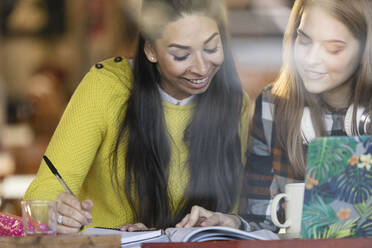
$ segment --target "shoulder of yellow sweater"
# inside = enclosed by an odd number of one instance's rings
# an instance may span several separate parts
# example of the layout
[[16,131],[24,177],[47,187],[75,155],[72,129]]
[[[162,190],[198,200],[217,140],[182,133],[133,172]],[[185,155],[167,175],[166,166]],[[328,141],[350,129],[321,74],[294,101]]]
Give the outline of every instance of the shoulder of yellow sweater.
[[133,73],[131,65],[127,59],[120,57],[116,57],[114,58],[106,59],[94,65],[89,72],[91,77],[97,77],[98,81],[101,83],[107,84],[111,86],[120,85],[130,90],[132,87]]

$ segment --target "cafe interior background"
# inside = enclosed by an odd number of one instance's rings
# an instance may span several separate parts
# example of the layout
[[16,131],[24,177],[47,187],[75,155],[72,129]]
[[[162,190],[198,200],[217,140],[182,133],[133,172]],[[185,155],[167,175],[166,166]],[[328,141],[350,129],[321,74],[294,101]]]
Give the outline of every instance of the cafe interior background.
[[[107,58],[121,56],[129,58],[133,56],[136,42],[136,32],[128,13],[138,13],[138,0],[0,0],[0,211],[20,216],[20,203],[25,191],[37,172],[43,154],[56,126],[73,91],[89,68],[97,62]],[[228,16],[231,44],[240,77],[244,88],[252,98],[256,97],[260,90],[275,79],[281,64],[281,40],[289,15],[293,0],[225,0],[229,9]]]

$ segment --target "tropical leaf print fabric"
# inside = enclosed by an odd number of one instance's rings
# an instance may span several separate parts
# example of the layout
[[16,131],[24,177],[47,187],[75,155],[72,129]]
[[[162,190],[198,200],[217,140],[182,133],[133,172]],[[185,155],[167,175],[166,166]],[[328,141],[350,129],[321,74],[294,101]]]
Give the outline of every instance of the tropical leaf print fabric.
[[372,236],[372,136],[361,136],[359,137],[328,137],[315,139],[309,146],[308,153],[306,173],[304,202],[302,220],[302,238],[330,238],[361,237]]

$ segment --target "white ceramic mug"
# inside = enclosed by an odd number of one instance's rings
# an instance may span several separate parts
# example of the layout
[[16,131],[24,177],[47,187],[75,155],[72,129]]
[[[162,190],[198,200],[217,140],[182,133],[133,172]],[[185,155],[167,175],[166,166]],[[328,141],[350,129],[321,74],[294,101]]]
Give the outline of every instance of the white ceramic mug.
[[[303,205],[304,191],[304,183],[293,183],[285,185],[285,193],[282,193],[275,196],[273,200],[270,208],[270,212],[271,218],[274,224],[278,227],[286,229],[286,233],[293,234],[300,234],[301,228],[301,222]],[[280,201],[284,196],[286,203],[285,214],[286,220],[283,224],[278,221],[277,213],[278,205]]]

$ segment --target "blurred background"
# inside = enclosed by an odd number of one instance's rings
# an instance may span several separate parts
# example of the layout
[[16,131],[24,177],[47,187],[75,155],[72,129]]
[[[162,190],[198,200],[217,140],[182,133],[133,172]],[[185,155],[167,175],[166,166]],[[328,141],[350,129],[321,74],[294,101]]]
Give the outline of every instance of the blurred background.
[[[136,43],[136,30],[128,14],[138,11],[138,0],[0,0],[0,211],[20,215],[19,202],[38,169],[42,156],[69,99],[73,91],[89,68],[98,61],[115,56],[133,57]],[[281,41],[293,0],[225,0],[229,9],[229,28],[232,47],[240,77],[244,88],[252,98],[256,97],[260,90],[275,79],[281,64]]]

